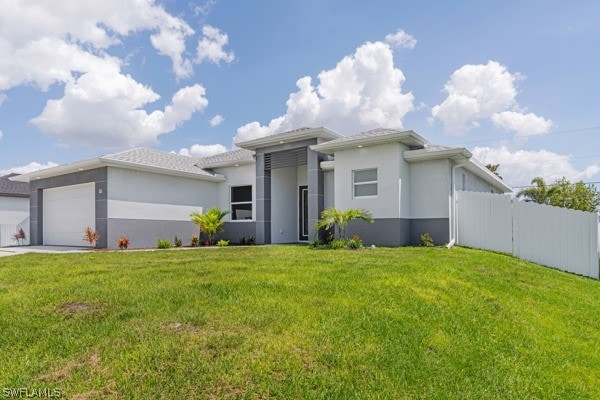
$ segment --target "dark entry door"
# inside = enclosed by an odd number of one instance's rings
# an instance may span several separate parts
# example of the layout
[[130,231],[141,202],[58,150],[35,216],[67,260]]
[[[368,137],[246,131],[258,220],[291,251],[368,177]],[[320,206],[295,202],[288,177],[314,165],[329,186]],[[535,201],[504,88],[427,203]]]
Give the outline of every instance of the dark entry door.
[[299,241],[308,241],[308,186],[299,186],[299,224]]

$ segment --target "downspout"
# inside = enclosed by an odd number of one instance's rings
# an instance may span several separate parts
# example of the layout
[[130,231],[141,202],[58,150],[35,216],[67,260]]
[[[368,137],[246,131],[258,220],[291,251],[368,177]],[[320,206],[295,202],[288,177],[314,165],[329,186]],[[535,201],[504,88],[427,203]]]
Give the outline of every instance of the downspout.
[[469,159],[465,161],[457,164],[452,167],[451,175],[450,198],[451,198],[450,203],[449,234],[450,232],[449,242],[447,246],[448,249],[452,248],[456,243],[457,236],[456,205],[456,184],[455,173],[456,169],[462,167],[468,163]]

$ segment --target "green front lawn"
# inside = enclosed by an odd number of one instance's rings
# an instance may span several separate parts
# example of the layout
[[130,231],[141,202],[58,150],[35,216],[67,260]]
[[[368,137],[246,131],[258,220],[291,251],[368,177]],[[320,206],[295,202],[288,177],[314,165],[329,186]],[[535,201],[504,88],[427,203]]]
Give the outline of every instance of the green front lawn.
[[59,388],[67,398],[309,398],[337,399],[348,398],[520,398],[600,398],[600,282],[541,267],[503,255],[461,248],[408,248],[353,251],[313,251],[301,246],[273,246],[265,247],[209,248],[184,251],[104,252],[62,255],[34,254],[0,258],[0,388]]

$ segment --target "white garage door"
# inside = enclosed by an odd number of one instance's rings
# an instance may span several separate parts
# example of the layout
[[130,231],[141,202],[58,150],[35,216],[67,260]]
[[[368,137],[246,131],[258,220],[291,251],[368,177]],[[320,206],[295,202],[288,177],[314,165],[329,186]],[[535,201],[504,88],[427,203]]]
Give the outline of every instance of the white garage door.
[[88,226],[95,230],[95,182],[48,189],[43,190],[43,240],[45,245],[83,246],[87,244],[83,241],[84,230]]

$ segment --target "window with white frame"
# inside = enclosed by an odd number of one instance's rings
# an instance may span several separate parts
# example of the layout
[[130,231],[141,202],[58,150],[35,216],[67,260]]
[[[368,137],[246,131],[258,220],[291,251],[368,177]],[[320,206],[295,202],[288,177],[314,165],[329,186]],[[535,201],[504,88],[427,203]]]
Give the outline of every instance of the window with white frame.
[[230,188],[231,208],[231,220],[252,220],[252,185],[247,186],[235,186]]
[[377,179],[377,168],[372,169],[356,170],[353,171],[353,193],[354,197],[360,197],[377,196],[378,192]]

